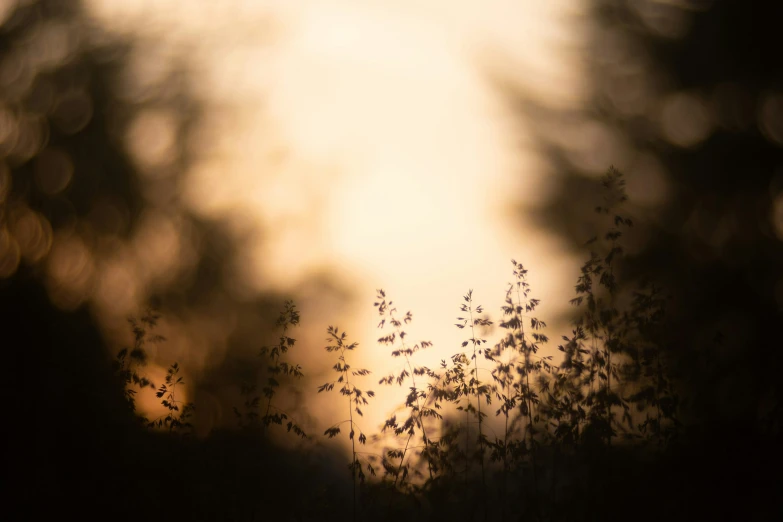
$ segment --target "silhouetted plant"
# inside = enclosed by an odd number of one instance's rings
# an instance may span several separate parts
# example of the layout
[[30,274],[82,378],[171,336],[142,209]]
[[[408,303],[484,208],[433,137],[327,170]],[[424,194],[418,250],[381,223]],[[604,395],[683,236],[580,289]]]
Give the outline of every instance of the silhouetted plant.
[[636,361],[643,380],[635,393],[627,397],[627,401],[636,405],[637,411],[645,411],[645,419],[638,426],[642,435],[655,442],[660,449],[676,437],[681,425],[677,415],[679,404],[679,396],[674,389],[671,379],[668,365],[662,345],[663,319],[665,315],[666,298],[660,288],[653,284],[646,284],[641,290],[634,292],[633,299],[627,321],[634,327],[637,334],[634,339]]
[[[295,339],[287,335],[288,329],[298,325],[300,321],[300,316],[293,301],[287,300],[275,324],[282,329],[278,343],[274,346],[262,348],[259,355],[268,357],[270,364],[268,371],[267,383],[262,390],[263,395],[267,401],[264,415],[260,419],[265,429],[271,424],[282,425],[285,421],[287,430],[305,439],[307,435],[288,413],[274,405],[273,400],[280,385],[278,378],[282,377],[299,379],[303,377],[300,364],[291,364],[280,357],[296,344]],[[246,386],[241,390],[246,398],[245,404],[246,410],[252,416],[259,403],[259,398],[251,396],[256,388]],[[235,413],[241,417],[241,412],[235,409]],[[246,421],[252,421],[252,417],[246,416]]]
[[[470,326],[471,337],[461,343],[462,348],[470,348],[469,353],[459,352],[451,357],[451,364],[445,372],[443,380],[444,391],[438,393],[457,405],[456,409],[465,413],[466,418],[464,430],[465,443],[464,458],[465,462],[464,473],[464,480],[467,487],[470,473],[470,462],[473,458],[479,462],[482,486],[482,496],[485,518],[487,509],[486,488],[485,450],[489,442],[482,427],[487,414],[481,410],[482,399],[488,406],[491,402],[491,387],[481,380],[479,373],[480,368],[478,364],[479,356],[483,355],[487,360],[492,360],[490,350],[484,347],[487,341],[477,336],[476,327],[488,327],[493,323],[486,318],[473,316],[484,312],[480,304],[474,307],[471,289],[463,298],[464,303],[460,304],[460,312],[467,313],[468,317],[458,317],[456,325],[460,330]],[[470,436],[471,417],[476,418],[477,432],[475,450],[471,455]]]
[[[392,373],[378,381],[380,385],[390,385],[394,383],[402,386],[406,381],[410,381],[409,392],[405,400],[404,407],[408,410],[406,419],[400,423],[395,412],[386,420],[382,431],[391,430],[397,436],[408,434],[403,449],[391,449],[384,454],[384,468],[394,475],[394,486],[404,485],[411,469],[410,463],[405,461],[412,440],[418,431],[421,435],[422,449],[419,454],[424,460],[427,466],[430,480],[434,479],[430,447],[432,443],[427,434],[427,429],[424,424],[424,419],[432,417],[440,420],[441,416],[437,410],[441,408],[438,401],[433,402],[433,407],[428,406],[433,396],[434,385],[439,379],[439,375],[425,366],[414,367],[410,358],[420,350],[430,347],[431,343],[427,341],[411,345],[405,342],[406,332],[402,330],[403,324],[409,324],[412,320],[412,315],[409,310],[402,320],[396,319],[392,301],[386,302],[384,290],[378,290],[377,300],[374,305],[382,319],[378,326],[382,330],[388,321],[395,331],[378,339],[378,343],[392,347],[392,358],[404,358],[404,363],[398,374]],[[421,379],[428,378],[428,384],[426,389],[418,387],[416,381],[417,376]],[[399,464],[395,466],[385,459],[399,459]],[[398,339],[400,344],[395,344]]]
[[192,430],[193,426],[189,420],[192,415],[195,408],[192,402],[185,402],[177,399],[176,392],[177,387],[185,384],[184,379],[179,375],[180,367],[176,361],[168,369],[164,384],[161,385],[156,393],[156,397],[162,398],[161,404],[169,411],[164,415],[152,421],[148,424],[149,427],[166,428],[171,432],[182,430]]
[[[483,507],[483,520],[527,518],[573,519],[573,505],[595,509],[598,489],[611,483],[612,462],[641,439],[663,451],[682,428],[677,414],[680,400],[670,374],[664,325],[666,299],[658,286],[644,285],[633,293],[622,279],[622,234],[633,223],[617,210],[626,198],[621,173],[612,167],[604,178],[605,202],[595,210],[610,220],[608,228],[589,243],[590,255],[580,269],[571,303],[578,311],[570,333],[557,348],[563,355],[556,365],[552,355],[544,354],[546,323],[535,317],[540,301],[532,297],[525,267],[512,259],[514,281],[507,286],[500,324],[504,334],[491,349],[480,330],[493,324],[474,301],[471,290],[463,297],[457,328],[471,328],[458,353],[441,362],[440,372],[414,364],[414,354],[432,345],[429,341],[410,343],[406,329],[414,317],[408,311],[402,317],[381,289],[374,305],[381,318],[377,328],[386,330],[377,342],[387,347],[399,365],[378,381],[382,385],[397,385],[408,389],[403,403],[386,417],[381,432],[395,442],[380,456],[385,478],[376,488],[365,481],[376,474],[374,454],[357,450],[368,441],[356,420],[375,393],[357,388],[358,380],[371,371],[352,367],[347,357],[359,346],[335,327],[329,325],[326,352],[337,352],[336,380],[318,386],[318,393],[338,389],[347,402],[349,416],[323,431],[328,438],[337,437],[348,423],[351,446],[352,518],[368,516],[373,506],[356,495],[366,490],[390,519],[396,501],[406,506],[446,503],[450,506],[437,514],[443,518],[475,517],[474,511]],[[260,351],[270,361],[265,385],[260,394],[252,383],[240,386],[245,409],[234,408],[241,428],[264,430],[287,421],[288,430],[304,437],[304,433],[277,404],[284,385],[303,376],[300,366],[285,360],[296,343],[289,330],[301,322],[294,303],[287,300],[275,324],[282,329],[277,343]],[[135,388],[152,385],[137,371],[146,361],[145,343],[163,340],[151,333],[159,316],[151,311],[133,321],[135,347],[119,352],[116,364],[127,390],[126,399],[132,409]],[[177,432],[191,429],[192,404],[178,399],[183,381],[174,362],[157,394],[168,413],[148,425]],[[495,396],[495,415],[502,426],[493,437],[486,413]],[[619,428],[625,427],[626,440],[617,444]],[[492,368],[482,367],[482,360],[492,362]],[[615,417],[622,408],[622,421]],[[631,405],[637,409],[632,420]],[[448,416],[456,410],[458,419]]]
[[550,428],[554,429],[552,436],[557,443],[565,447],[577,447],[581,436],[580,428],[588,416],[582,405],[585,400],[584,387],[585,383],[589,381],[584,356],[590,352],[582,346],[585,338],[584,331],[581,326],[576,326],[572,331],[571,337],[561,336],[566,343],[558,346],[558,350],[564,354],[561,364],[557,367],[553,366],[551,379],[542,382],[542,390],[545,394],[539,405],[539,410],[549,421]]
[[[443,478],[454,479],[461,475],[465,486],[468,484],[469,458],[467,453],[469,445],[469,428],[466,424],[469,420],[469,414],[466,412],[466,423],[454,423],[451,419],[442,418],[439,430],[439,437],[431,449],[430,455],[434,472],[439,472]],[[454,404],[457,410],[466,411],[465,407],[461,407],[463,397],[466,405],[468,400],[463,394],[467,385],[464,369],[468,362],[464,354],[458,353],[452,356],[449,363],[442,359],[440,365],[442,377],[433,388],[432,393],[433,399],[439,403]]]
[[[504,318],[498,325],[509,331],[495,347],[492,356],[497,364],[491,374],[495,383],[493,391],[500,404],[495,416],[503,415],[504,430],[502,439],[497,437],[490,445],[493,449],[489,457],[494,461],[502,461],[503,479],[502,518],[505,518],[505,493],[507,489],[507,479],[512,463],[517,465],[524,456],[529,454],[535,483],[536,476],[535,447],[537,443],[535,436],[540,414],[536,409],[540,399],[531,382],[531,378],[541,386],[542,370],[552,372],[551,356],[538,356],[539,346],[549,340],[540,330],[546,327],[546,323],[527,314],[534,312],[540,301],[529,297],[530,288],[527,278],[527,271],[522,264],[512,260],[515,283],[510,283],[502,309]],[[519,440],[514,440],[512,433],[522,418],[527,421],[523,435]],[[528,337],[524,325],[529,322],[532,334]]]
[[[117,375],[123,384],[124,396],[130,411],[136,413],[136,405],[135,401],[137,392],[133,387],[138,387],[140,391],[145,388],[155,389],[155,385],[145,376],[138,371],[147,364],[148,356],[144,345],[148,343],[157,343],[166,339],[162,336],[151,332],[156,328],[160,314],[151,308],[145,311],[138,319],[132,317],[128,319],[134,336],[134,343],[132,348],[124,348],[119,351],[114,362],[114,368]],[[146,418],[140,417],[143,422],[147,422]]]
[[612,224],[601,239],[608,242],[608,252],[603,256],[596,251],[602,244],[596,236],[587,243],[592,246],[589,259],[583,264],[575,289],[577,295],[570,303],[576,306],[586,305],[576,325],[581,328],[572,340],[580,354],[585,352],[584,344],[589,344],[585,364],[588,390],[583,403],[587,412],[587,426],[583,436],[590,435],[611,445],[612,437],[616,435],[613,406],[623,407],[623,419],[632,424],[628,404],[612,387],[612,378],[619,380],[620,366],[611,356],[622,351],[625,345],[621,334],[623,330],[622,316],[616,306],[616,298],[619,287],[615,273],[615,261],[624,252],[618,241],[622,235],[621,226],[629,227],[633,225],[630,219],[617,213],[616,207],[626,201],[625,182],[620,172],[611,166],[602,182],[604,187],[604,205],[596,207],[596,212],[610,217]]
[[[587,243],[591,247],[589,259],[582,265],[575,289],[577,296],[570,302],[581,309],[570,336],[563,336],[564,343],[557,347],[563,354],[562,364],[551,367],[551,378],[541,376],[539,385],[540,399],[538,409],[552,431],[544,434],[551,442],[552,455],[551,476],[551,502],[555,502],[557,487],[556,474],[574,474],[575,468],[564,461],[565,468],[556,464],[556,457],[566,457],[570,450],[585,450],[587,456],[597,444],[610,448],[618,428],[624,426],[626,439],[638,438],[636,427],[649,439],[654,439],[662,446],[672,439],[679,426],[676,414],[678,399],[668,375],[662,345],[664,299],[656,286],[646,286],[630,295],[618,278],[618,261],[624,253],[619,242],[623,228],[632,226],[631,220],[619,213],[617,207],[626,200],[622,173],[610,167],[603,181],[605,191],[604,204],[595,208],[597,213],[609,217],[610,225],[605,232]],[[647,418],[634,427],[630,406],[631,402]],[[611,459],[603,459],[608,471],[605,478],[611,475]],[[615,409],[622,408],[622,423],[615,418]],[[664,423],[667,430],[665,435],[661,428]],[[599,484],[597,477],[590,484]]]
[[[360,416],[364,416],[361,407],[369,404],[367,399],[375,396],[374,392],[370,390],[366,391],[361,390],[351,381],[351,377],[359,377],[369,375],[370,371],[366,369],[352,369],[346,357],[346,353],[356,349],[358,342],[347,343],[347,336],[345,332],[340,332],[337,327],[329,326],[327,330],[329,344],[325,348],[329,353],[338,352],[338,359],[333,368],[339,376],[337,380],[326,383],[318,387],[318,392],[328,392],[333,390],[336,385],[340,385],[339,392],[347,398],[349,417],[334,424],[325,430],[324,434],[331,438],[337,436],[341,431],[340,426],[345,423],[349,424],[349,437],[352,449],[352,458],[349,468],[351,472],[353,488],[353,518],[356,519],[357,511],[356,497],[357,479],[363,483],[366,478],[356,448],[356,434],[358,430],[358,440],[360,444],[365,445],[367,438],[353,418],[354,412]],[[368,471],[372,475],[376,474],[375,470],[371,463],[366,462]]]

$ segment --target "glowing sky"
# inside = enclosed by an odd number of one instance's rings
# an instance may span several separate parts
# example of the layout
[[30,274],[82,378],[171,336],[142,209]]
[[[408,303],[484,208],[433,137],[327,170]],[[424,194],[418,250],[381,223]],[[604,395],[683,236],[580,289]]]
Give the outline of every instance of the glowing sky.
[[[181,191],[191,210],[208,217],[240,216],[259,230],[259,243],[243,245],[244,264],[236,270],[244,293],[272,290],[295,294],[310,273],[335,273],[351,285],[353,317],[328,317],[318,304],[311,307],[320,314],[300,335],[303,344],[321,349],[327,323],[347,328],[366,350],[365,365],[377,368],[389,360],[377,345],[372,300],[381,286],[402,309],[414,311],[414,339],[430,339],[436,344],[422,360],[431,364],[456,352],[463,334],[453,326],[462,295],[472,287],[477,300],[497,319],[513,257],[529,267],[535,295],[548,297],[541,315],[553,315],[565,302],[573,281],[557,276],[574,273],[577,265],[560,248],[510,212],[515,205],[534,205],[547,189],[547,172],[493,80],[515,83],[541,103],[561,107],[573,106],[580,100],[580,74],[575,55],[580,41],[578,0],[547,1],[511,0],[488,3],[443,1],[327,1],[89,0],[91,13],[109,28],[148,41],[136,63],[135,82],[153,81],[170,56],[185,54],[196,76],[195,89],[213,107],[192,145],[199,158]],[[153,164],[165,157],[169,114],[146,112],[128,132],[128,147],[139,163]],[[328,400],[318,396],[311,409],[329,409]]]

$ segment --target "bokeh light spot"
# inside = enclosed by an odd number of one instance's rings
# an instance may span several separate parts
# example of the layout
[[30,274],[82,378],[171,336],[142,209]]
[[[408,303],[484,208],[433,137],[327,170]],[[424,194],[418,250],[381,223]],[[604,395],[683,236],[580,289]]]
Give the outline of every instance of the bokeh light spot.
[[710,134],[712,127],[710,112],[700,98],[692,94],[682,92],[671,95],[664,100],[661,111],[661,126],[663,135],[666,140],[675,145],[686,148],[694,146],[706,139]]
[[649,153],[640,153],[635,160],[627,178],[627,189],[629,198],[636,204],[647,207],[655,207],[666,203],[668,199],[669,188],[666,169],[656,155]]
[[138,286],[138,278],[126,259],[114,259],[106,262],[102,269],[98,278],[95,298],[96,304],[106,312],[115,315],[127,315],[137,306]]
[[575,128],[568,145],[570,149],[569,157],[573,165],[589,175],[601,176],[609,164],[624,164],[629,150],[625,139],[618,130],[606,124],[596,121],[585,121]]
[[161,50],[160,46],[155,41],[155,45],[141,46],[130,54],[128,64],[125,66],[117,83],[118,95],[134,103],[140,103],[150,98],[164,86],[169,74],[171,74],[171,63],[167,54]]
[[54,68],[62,65],[70,59],[77,47],[76,33],[64,22],[53,20],[45,23],[38,27],[36,34],[29,47],[29,60],[44,70]]
[[181,233],[171,218],[160,212],[149,211],[142,216],[134,242],[136,246],[135,250],[137,254],[140,270],[150,278],[159,283],[166,281],[175,275],[179,256]]
[[173,160],[173,151],[176,140],[176,122],[174,116],[166,111],[149,109],[143,112],[134,120],[129,129],[127,136],[127,145],[134,158],[149,176],[163,172],[155,167],[164,167]]
[[49,127],[46,118],[40,116],[26,115],[19,119],[17,126],[18,133],[16,142],[9,156],[18,163],[22,163],[27,161],[34,157],[48,141],[49,135]]
[[76,233],[62,233],[55,237],[52,246],[51,252],[48,258],[49,294],[52,301],[58,307],[69,310],[75,309],[80,305],[90,296],[95,268],[91,253],[81,238]]
[[16,241],[19,246],[21,254],[27,262],[32,263],[38,262],[48,253],[51,246],[52,238],[52,232],[51,227],[46,219],[39,214],[26,208],[21,208],[14,213],[11,230]]

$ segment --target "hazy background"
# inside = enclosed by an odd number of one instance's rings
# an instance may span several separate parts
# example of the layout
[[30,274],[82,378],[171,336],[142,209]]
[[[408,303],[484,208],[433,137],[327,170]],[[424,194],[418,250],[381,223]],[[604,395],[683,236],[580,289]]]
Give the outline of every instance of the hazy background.
[[[773,417],[780,401],[776,331],[783,305],[783,160],[783,93],[779,44],[780,6],[685,0],[505,2],[419,2],[105,1],[0,0],[0,199],[3,203],[0,267],[8,309],[29,298],[30,309],[75,312],[87,331],[95,323],[110,355],[131,340],[126,318],[150,302],[161,306],[166,343],[151,347],[150,377],[159,382],[168,364],[178,360],[188,378],[190,399],[198,403],[197,432],[234,423],[230,408],[239,402],[238,381],[255,379],[262,364],[255,353],[274,338],[273,322],[284,299],[293,297],[303,312],[293,358],[305,366],[304,394],[285,399],[303,406],[304,421],[316,434],[333,421],[335,397],[314,395],[315,386],[329,379],[332,361],[323,354],[326,326],[335,323],[360,342],[359,359],[377,375],[389,370],[389,356],[375,343],[374,290],[382,287],[401,309],[415,313],[411,337],[435,342],[421,361],[432,364],[457,352],[463,333],[452,326],[467,288],[496,320],[513,258],[525,264],[553,338],[559,338],[585,240],[594,234],[593,208],[601,175],[611,163],[626,172],[636,234],[628,239],[628,278],[653,274],[677,294],[671,313],[672,353],[681,354],[680,376],[690,393],[692,415],[752,422]],[[396,398],[381,395],[364,428],[371,433]],[[87,357],[75,347],[55,360],[77,370]],[[44,313],[24,315],[29,332],[47,331],[34,321]],[[141,408],[154,412],[151,394]]]
[[[169,296],[163,303],[165,344],[156,347],[149,375],[160,380],[164,368],[175,359],[201,384],[201,428],[226,421],[227,390],[217,391],[218,374],[239,372],[269,334],[266,322],[241,305],[266,295],[291,296],[303,310],[299,352],[309,379],[330,372],[332,363],[321,358],[326,326],[337,323],[361,343],[360,360],[379,374],[388,369],[389,355],[377,346],[372,304],[376,288],[384,288],[403,309],[414,311],[417,335],[436,344],[421,361],[433,365],[457,352],[461,334],[453,325],[463,293],[474,287],[478,301],[496,316],[504,294],[512,256],[529,266],[535,291],[552,297],[543,310],[553,313],[564,303],[575,270],[565,247],[518,216],[519,207],[542,205],[549,189],[549,172],[533,147],[527,124],[510,111],[493,79],[498,75],[553,110],[575,106],[583,89],[578,51],[586,28],[578,2],[508,2],[488,11],[469,4],[419,4],[400,2],[132,2],[86,1],[82,23],[96,28],[96,37],[66,20],[47,21],[54,34],[37,36],[42,44],[60,48],[58,37],[71,44],[74,53],[116,40],[133,42],[120,59],[106,58],[117,70],[111,86],[127,116],[112,128],[116,143],[138,175],[139,206],[127,236],[93,249],[83,233],[55,234],[48,263],[54,301],[68,309],[88,301],[112,344],[119,345],[130,337],[124,320],[155,294],[181,294],[188,285],[202,285],[209,299]],[[221,268],[211,282],[196,268],[204,254],[203,235],[191,221],[219,225],[233,252],[217,251]],[[334,399],[306,397],[309,411],[329,412]],[[367,428],[380,421],[394,398],[380,397],[378,412]],[[112,202],[100,202],[106,214],[122,214]],[[51,161],[68,162],[56,148]]]

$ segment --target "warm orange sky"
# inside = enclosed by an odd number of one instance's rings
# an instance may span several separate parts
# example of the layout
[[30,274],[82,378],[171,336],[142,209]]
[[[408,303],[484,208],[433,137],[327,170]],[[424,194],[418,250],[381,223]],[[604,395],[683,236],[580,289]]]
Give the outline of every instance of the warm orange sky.
[[[256,227],[264,242],[244,245],[245,264],[235,273],[244,293],[273,290],[296,295],[309,273],[332,272],[351,284],[353,317],[307,316],[307,311],[325,308],[316,303],[303,309],[302,344],[321,350],[327,324],[337,323],[361,343],[366,365],[379,371],[390,360],[377,345],[373,302],[376,288],[382,287],[402,309],[414,311],[413,337],[436,343],[420,361],[433,365],[456,352],[464,333],[453,327],[462,296],[471,287],[477,300],[497,320],[513,258],[528,266],[535,296],[548,296],[540,314],[552,316],[566,304],[573,281],[557,275],[575,274],[578,264],[552,242],[508,211],[517,204],[533,204],[547,189],[547,168],[535,154],[522,126],[508,110],[492,78],[514,82],[545,104],[566,107],[577,104],[581,95],[578,55],[581,35],[579,0],[550,1],[512,0],[491,3],[440,1],[300,1],[89,0],[94,15],[114,31],[133,34],[144,42],[130,77],[136,85],[156,81],[172,56],[185,55],[198,76],[197,91],[213,107],[192,146],[200,156],[181,192],[193,211],[208,217],[244,216],[242,226]],[[142,169],[164,162],[171,137],[171,114],[149,111],[141,114],[126,136],[129,149]],[[311,410],[330,409],[329,399],[317,396]],[[400,399],[382,395],[379,402],[388,405]]]

